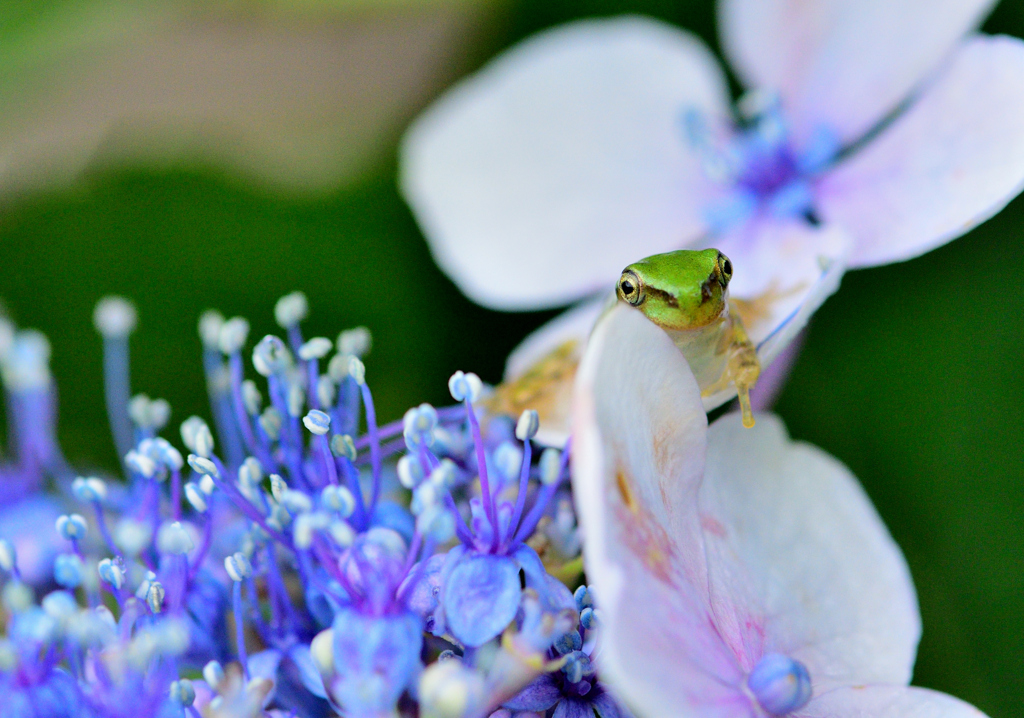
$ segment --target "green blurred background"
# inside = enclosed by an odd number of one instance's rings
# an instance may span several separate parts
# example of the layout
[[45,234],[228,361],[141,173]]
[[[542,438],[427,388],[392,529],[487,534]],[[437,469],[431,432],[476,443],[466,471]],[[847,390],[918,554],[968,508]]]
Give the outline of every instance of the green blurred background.
[[[57,172],[6,181],[0,213],[0,297],[19,324],[44,330],[54,343],[52,366],[60,389],[60,438],[66,453],[78,467],[116,465],[103,408],[100,345],[90,322],[94,302],[105,293],[121,293],[136,300],[142,323],[133,338],[133,389],[169,399],[178,421],[193,413],[207,414],[195,319],[209,307],[250,318],[254,338],[275,330],[271,308],[276,298],[293,289],[305,290],[313,308],[306,332],[334,337],[340,329],[365,323],[375,334],[367,371],[385,421],[419,401],[446,402],[446,378],[456,369],[474,370],[490,382],[499,380],[505,355],[524,335],[554,313],[503,315],[471,305],[435,267],[412,217],[397,193],[395,145],[405,122],[448,82],[477,66],[505,46],[537,30],[577,17],[632,12],[654,15],[692,29],[717,48],[711,2],[532,1],[435,3],[227,4],[215,21],[272,17],[308,26],[374,27],[379,15],[385,19],[378,46],[418,36],[419,25],[446,28],[423,55],[408,58],[417,73],[406,86],[382,90],[405,95],[370,108],[334,146],[318,134],[296,153],[296,172],[283,166],[289,147],[259,165],[247,147],[234,147],[235,155],[185,151],[176,143],[154,157],[105,141],[99,147],[63,149],[82,169],[61,173],[72,162],[59,153],[44,161]],[[1024,501],[1020,403],[1024,398],[1024,253],[1019,246],[1024,200],[1018,199],[994,219],[948,246],[910,262],[846,275],[841,289],[815,317],[803,352],[777,408],[794,434],[838,455],[860,477],[909,560],[919,592],[925,628],[914,683],[953,693],[994,716],[1019,715],[1024,699]],[[0,80],[0,118],[28,92],[26,75],[44,79],[80,63],[73,57],[28,53],[34,37],[61,32],[102,55],[110,32],[78,33],[64,2],[44,24],[25,2],[3,9],[0,32],[22,42],[23,53]],[[1024,2],[1002,2],[983,29],[1024,37]],[[15,109],[21,129],[56,112],[76,113],[75,105],[35,96]],[[254,133],[257,148],[291,119]],[[343,83],[359,81],[359,54],[354,55]],[[4,125],[0,139],[18,147],[21,135]],[[325,165],[303,175],[318,159]],[[399,23],[407,35],[388,31]]]

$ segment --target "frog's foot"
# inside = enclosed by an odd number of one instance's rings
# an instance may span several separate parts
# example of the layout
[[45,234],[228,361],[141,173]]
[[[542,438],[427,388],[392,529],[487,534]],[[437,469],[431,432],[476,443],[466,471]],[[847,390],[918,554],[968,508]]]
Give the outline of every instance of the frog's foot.
[[738,352],[731,358],[730,363],[741,411],[743,426],[751,429],[755,424],[750,397],[750,391],[755,385],[760,373],[760,364],[755,351],[750,348],[744,348],[748,350]]

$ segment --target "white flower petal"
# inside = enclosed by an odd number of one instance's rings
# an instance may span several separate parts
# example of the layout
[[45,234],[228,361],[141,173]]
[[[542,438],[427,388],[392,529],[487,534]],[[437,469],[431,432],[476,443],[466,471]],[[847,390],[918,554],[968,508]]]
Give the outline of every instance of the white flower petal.
[[1016,38],[977,36],[962,46],[943,73],[894,124],[824,178],[818,188],[818,208],[824,219],[841,223],[856,239],[850,266],[869,266],[911,258],[951,240],[998,212],[1024,185],[1024,42]]
[[402,144],[401,184],[440,265],[473,300],[498,309],[528,309],[566,304],[613,281],[622,267],[640,257],[676,248],[703,231],[702,209],[712,189],[687,145],[682,119],[686,109],[700,109],[714,122],[727,116],[726,85],[715,59],[699,39],[676,28],[643,18],[580,21],[540,34],[507,52],[474,76],[457,86],[416,121]]
[[985,714],[976,708],[954,697],[935,691],[921,688],[896,686],[853,686],[834,690],[816,697],[800,712],[800,716],[810,718],[984,718]]
[[899,684],[909,682],[921,630],[915,590],[904,558],[859,483],[844,465],[814,446],[790,441],[779,418],[761,414],[754,429],[744,429],[736,416],[725,417],[709,428],[706,469],[699,497],[714,615],[719,632],[738,654],[757,658],[765,652],[780,652],[804,662],[815,686],[875,682]]
[[818,125],[827,125],[846,141],[858,138],[891,111],[950,54],[958,39],[978,24],[994,4],[994,0],[724,0],[718,5],[723,47],[745,85],[780,91],[798,139],[805,138]]
[[749,702],[738,687],[744,678],[739,666],[708,620],[702,543],[696,517],[696,495],[703,468],[706,418],[700,402],[699,390],[685,361],[667,335],[631,308],[621,305],[611,310],[596,327],[580,369],[574,401],[573,489],[581,525],[585,534],[584,557],[588,576],[602,611],[601,677],[639,714],[649,718],[688,716],[687,708],[710,711],[699,715],[749,716]]

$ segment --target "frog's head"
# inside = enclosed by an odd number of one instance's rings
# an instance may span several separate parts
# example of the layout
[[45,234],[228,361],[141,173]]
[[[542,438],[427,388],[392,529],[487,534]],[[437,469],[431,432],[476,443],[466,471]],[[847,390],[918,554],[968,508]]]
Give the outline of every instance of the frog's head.
[[624,269],[617,283],[616,292],[619,299],[639,309],[651,320],[665,329],[687,330],[706,326],[722,316],[727,307],[727,288],[732,275],[731,261],[717,249],[700,250],[679,250],[649,257],[630,265]]

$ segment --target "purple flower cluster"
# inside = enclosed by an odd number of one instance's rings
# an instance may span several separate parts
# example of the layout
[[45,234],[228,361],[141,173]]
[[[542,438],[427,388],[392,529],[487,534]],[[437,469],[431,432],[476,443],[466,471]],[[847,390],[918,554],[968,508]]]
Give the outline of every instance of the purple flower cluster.
[[[11,433],[0,512],[0,565],[6,634],[0,641],[0,684],[6,699],[4,716],[111,718],[122,716],[283,716],[484,715],[523,703],[552,675],[574,700],[603,695],[582,641],[595,619],[591,603],[551,574],[579,579],[579,539],[567,485],[569,449],[536,451],[537,414],[528,410],[517,422],[479,410],[487,390],[475,375],[458,372],[449,381],[454,407],[412,407],[401,421],[379,426],[363,362],[372,341],[364,328],[342,332],[337,340],[303,337],[300,326],[308,311],[306,297],[296,292],[279,300],[274,311],[285,337],[265,336],[247,354],[248,322],[207,312],[199,323],[212,423],[188,416],[174,437],[167,402],[130,391],[128,340],[137,320],[129,302],[109,297],[98,304],[94,321],[103,338],[106,399],[112,434],[122,459],[122,476],[78,476],[67,466],[55,439],[56,403],[46,339],[0,318],[0,355]],[[247,377],[247,358],[260,381]]]

